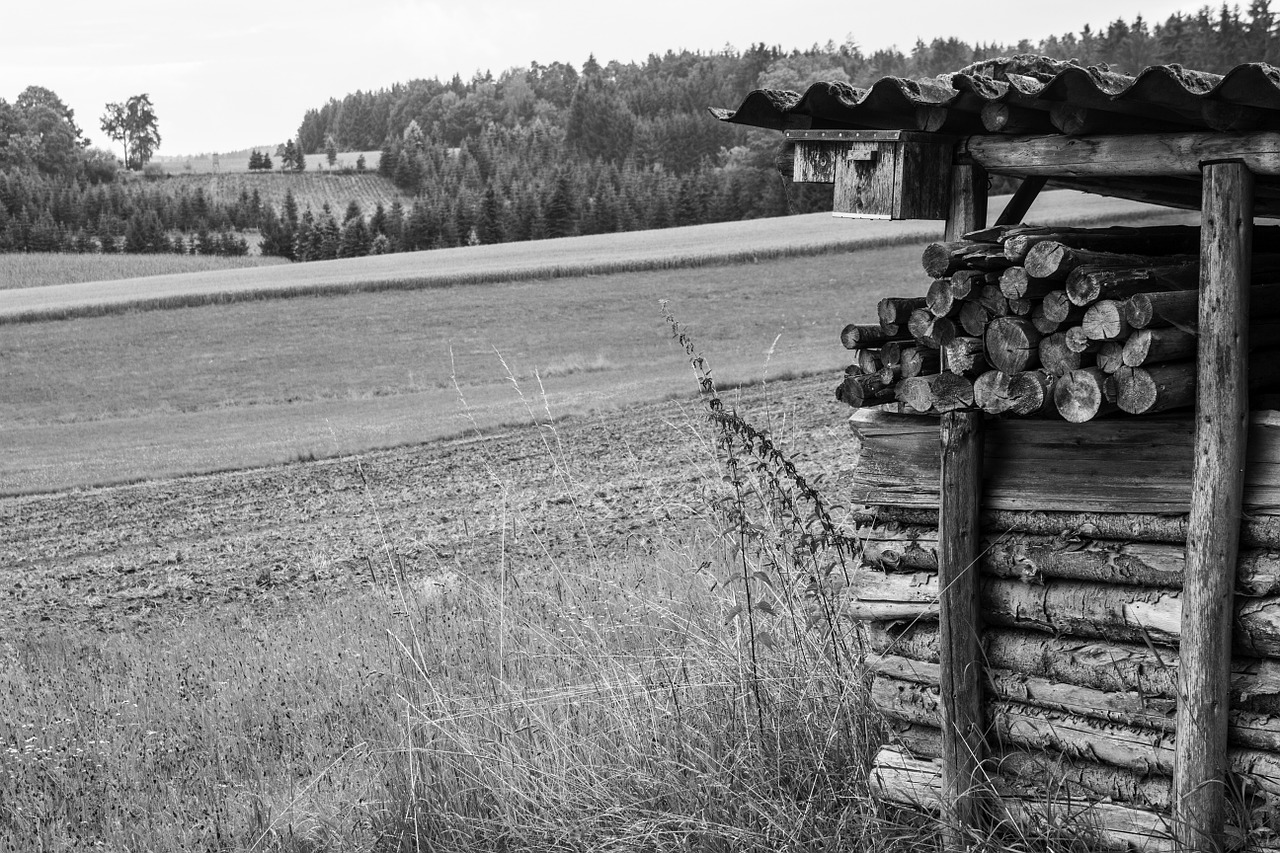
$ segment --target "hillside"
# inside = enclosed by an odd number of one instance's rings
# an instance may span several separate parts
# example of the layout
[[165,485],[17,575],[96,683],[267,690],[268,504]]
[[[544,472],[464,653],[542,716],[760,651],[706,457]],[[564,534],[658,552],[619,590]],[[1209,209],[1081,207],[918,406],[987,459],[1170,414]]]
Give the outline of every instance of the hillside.
[[348,173],[312,170],[301,173],[237,171],[202,174],[176,174],[159,184],[180,193],[184,188],[193,191],[200,187],[214,204],[229,205],[237,201],[243,192],[251,195],[256,190],[263,203],[277,209],[282,206],[287,192],[292,192],[300,212],[309,208],[318,213],[326,202],[336,214],[341,214],[351,200],[356,201],[365,212],[372,213],[378,203],[387,208],[396,200],[408,207],[414,199],[400,191],[388,180],[374,172]]
[[[273,168],[279,168],[279,161],[274,153],[276,145],[264,145],[248,149],[222,153],[204,153],[193,155],[158,155],[151,162],[163,167],[169,175],[202,175],[250,172],[248,164],[251,153],[255,150],[272,156]],[[365,151],[343,151],[338,154],[335,168],[341,170],[357,168],[357,159],[364,155],[366,169],[376,172],[382,152],[375,150]],[[325,153],[306,154],[307,170],[312,171],[325,171],[329,168]]]
[[[127,310],[169,308],[305,295],[417,289],[646,270],[676,269],[751,260],[813,254],[933,239],[940,233],[941,223],[914,221],[848,221],[824,213],[646,231],[639,231],[343,259],[258,269],[154,276],[105,282],[73,284],[0,292],[0,323],[117,313]],[[1081,221],[1148,216],[1154,209],[1147,205],[1066,191],[1046,192],[1034,210],[1035,221]],[[327,178],[314,179],[321,186]]]

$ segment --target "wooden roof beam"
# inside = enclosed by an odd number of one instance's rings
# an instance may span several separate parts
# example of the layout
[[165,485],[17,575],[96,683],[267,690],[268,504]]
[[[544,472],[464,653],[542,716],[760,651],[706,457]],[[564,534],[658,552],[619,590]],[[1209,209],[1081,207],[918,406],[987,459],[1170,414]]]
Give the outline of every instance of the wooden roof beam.
[[1081,178],[1159,176],[1200,178],[1201,164],[1208,161],[1238,160],[1257,176],[1280,176],[1280,133],[1260,132],[1244,134],[1194,133],[1164,133],[1112,136],[970,136],[961,143],[961,151],[990,172],[1012,176],[1077,177]]

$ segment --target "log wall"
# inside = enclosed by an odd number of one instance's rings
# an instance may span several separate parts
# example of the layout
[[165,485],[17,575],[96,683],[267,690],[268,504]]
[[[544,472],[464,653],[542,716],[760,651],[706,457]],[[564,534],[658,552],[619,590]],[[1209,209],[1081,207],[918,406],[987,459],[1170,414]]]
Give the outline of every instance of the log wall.
[[[1221,396],[1197,366],[1218,317],[1197,313],[1199,229],[1067,229],[997,226],[926,248],[923,292],[880,304],[880,325],[847,327],[841,339],[859,354],[836,393],[849,406],[859,461],[839,485],[865,512],[857,517],[862,563],[844,614],[864,627],[874,677],[872,693],[894,736],[876,758],[871,783],[887,800],[946,813],[956,792],[944,779],[954,687],[946,674],[953,643],[939,639],[948,542],[938,525],[939,509],[954,498],[942,473],[939,421],[956,412],[986,411],[976,561],[982,673],[977,706],[967,717],[982,721],[986,759],[977,771],[991,792],[990,819],[1091,833],[1105,846],[1168,850],[1218,845],[1226,839],[1266,849],[1280,831],[1280,412],[1261,408],[1247,416],[1247,399],[1280,388],[1280,325],[1278,235],[1262,228],[1236,287],[1253,310],[1235,312],[1244,325],[1226,334],[1255,351],[1248,371],[1233,372],[1227,394],[1249,426],[1241,493],[1228,521],[1239,541],[1213,559],[1188,546],[1188,529],[1207,529],[1202,448],[1192,406]],[[1205,724],[1226,746],[1200,755],[1177,738],[1195,716],[1179,697],[1200,689],[1208,665],[1198,656],[1208,628],[1224,643],[1211,689],[1226,697]],[[1224,779],[1209,807],[1227,803],[1211,840],[1179,833],[1176,816],[1210,801],[1196,776]],[[1221,573],[1224,589],[1203,587],[1205,559],[1235,570]],[[1208,619],[1207,601],[1227,604]]]

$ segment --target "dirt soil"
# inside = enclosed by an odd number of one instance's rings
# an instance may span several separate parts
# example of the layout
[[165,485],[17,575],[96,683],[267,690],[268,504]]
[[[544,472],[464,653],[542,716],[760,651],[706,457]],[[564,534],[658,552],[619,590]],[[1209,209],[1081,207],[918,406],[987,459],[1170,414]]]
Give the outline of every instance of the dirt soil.
[[[105,631],[150,629],[194,614],[297,609],[316,597],[336,596],[369,584],[428,577],[447,569],[469,574],[537,570],[554,564],[646,552],[705,526],[709,495],[719,482],[701,401],[688,397],[498,433],[313,462],[0,501],[0,638],[78,628]],[[806,476],[849,468],[854,450],[846,422],[848,409],[832,399],[837,373],[727,393],[726,401],[755,426],[768,429]]]

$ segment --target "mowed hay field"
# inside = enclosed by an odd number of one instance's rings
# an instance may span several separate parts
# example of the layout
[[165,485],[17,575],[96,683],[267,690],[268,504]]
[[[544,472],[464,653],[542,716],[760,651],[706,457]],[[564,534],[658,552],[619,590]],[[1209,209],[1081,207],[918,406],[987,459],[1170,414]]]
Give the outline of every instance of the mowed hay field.
[[134,255],[122,254],[0,253],[0,289],[25,288],[77,283],[129,279],[157,275],[197,273],[233,269],[257,268],[289,263],[286,259],[260,256],[239,257],[163,254]]
[[[408,260],[442,284],[422,289],[360,291],[359,264],[380,258],[158,279],[162,292],[213,300],[200,306],[5,325],[0,344],[9,408],[0,455],[0,493],[24,493],[263,465],[292,459],[334,456],[541,419],[612,410],[623,404],[686,393],[689,371],[660,314],[662,299],[691,328],[724,382],[737,383],[826,371],[844,366],[837,336],[843,323],[874,320],[874,303],[885,295],[924,292],[919,241],[898,245],[745,263],[445,286],[451,276],[498,276],[497,255],[476,249],[416,254]],[[589,250],[575,257],[571,240],[511,247],[512,271],[522,277],[539,262],[544,270],[567,270],[572,263],[626,266],[626,247],[640,244],[658,263],[670,258],[655,247],[665,232],[653,232],[608,256],[601,241],[579,238]],[[27,293],[45,297],[46,310],[61,311],[55,293],[75,293],[64,303],[91,312],[95,291],[119,309],[147,292],[142,280],[0,292],[0,316]],[[331,295],[278,299],[253,299],[255,285],[268,292],[297,287]],[[465,253],[474,251],[479,273],[466,270]],[[837,222],[851,232],[861,225]]]

